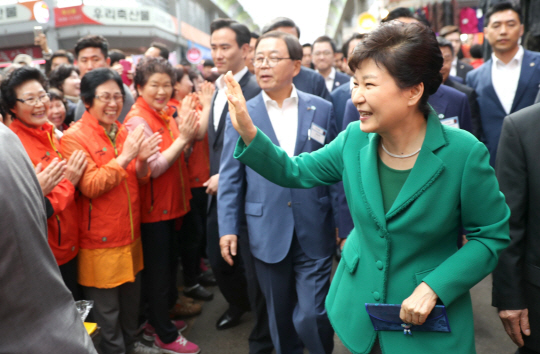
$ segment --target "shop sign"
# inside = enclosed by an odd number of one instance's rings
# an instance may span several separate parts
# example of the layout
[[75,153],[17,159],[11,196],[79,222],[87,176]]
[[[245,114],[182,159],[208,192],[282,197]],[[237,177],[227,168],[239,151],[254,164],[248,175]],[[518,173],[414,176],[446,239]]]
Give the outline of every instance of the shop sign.
[[118,26],[141,26],[156,27],[176,35],[178,31],[178,23],[175,17],[160,9],[148,6],[128,7],[100,6],[95,6],[81,5],[79,6],[60,8],[55,8],[55,27],[61,27],[72,26],[84,24]]
[[36,20],[33,10],[36,3],[41,3],[41,1],[29,1],[31,2],[20,3],[0,6],[0,25],[8,24],[13,23],[31,21]]

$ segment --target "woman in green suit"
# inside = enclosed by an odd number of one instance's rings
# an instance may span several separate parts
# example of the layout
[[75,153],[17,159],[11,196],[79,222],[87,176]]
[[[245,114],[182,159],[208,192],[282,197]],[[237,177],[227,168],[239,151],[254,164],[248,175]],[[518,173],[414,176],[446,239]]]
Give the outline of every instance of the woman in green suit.
[[[328,314],[334,328],[344,344],[354,353],[474,354],[475,350],[472,308],[469,289],[491,272],[497,264],[498,255],[509,243],[508,219],[510,214],[491,167],[487,148],[468,132],[442,125],[427,103],[428,96],[434,93],[441,83],[442,56],[433,32],[423,25],[389,22],[371,33],[355,49],[350,64],[355,76],[352,99],[360,114],[360,122],[351,124],[334,141],[315,152],[290,158],[253,125],[239,87],[230,74],[226,77],[232,123],[241,136],[234,156],[274,183],[290,188],[309,188],[320,185],[330,185],[342,180],[355,227],[349,236],[343,251],[342,260],[334,277],[326,302]],[[452,332],[414,332],[410,337],[402,332],[374,331],[364,303],[401,304],[400,318],[405,323],[421,325],[437,303],[445,305]],[[456,241],[461,225],[466,229],[468,242],[457,251]]]

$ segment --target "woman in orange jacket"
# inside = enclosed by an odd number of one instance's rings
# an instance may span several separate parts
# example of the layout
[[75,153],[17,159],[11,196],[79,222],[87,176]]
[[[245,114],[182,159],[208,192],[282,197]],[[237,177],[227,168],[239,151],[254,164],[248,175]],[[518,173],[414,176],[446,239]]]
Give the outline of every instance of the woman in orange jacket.
[[138,62],[134,82],[138,97],[125,119],[125,123],[129,130],[144,123],[146,135],[158,132],[163,138],[159,153],[152,157],[149,162],[152,172],[150,182],[140,189],[141,198],[142,240],[145,257],[145,267],[142,286],[144,299],[148,304],[148,322],[145,327],[146,336],[153,335],[155,339],[154,346],[170,353],[199,353],[198,346],[189,342],[178,333],[178,327],[169,320],[168,311],[175,305],[176,297],[171,297],[171,287],[176,285],[177,255],[175,251],[175,221],[185,215],[190,210],[189,202],[190,198],[187,169],[183,158],[183,149],[194,139],[198,128],[197,115],[193,110],[178,126],[172,116],[174,110],[166,105],[173,93],[174,72],[169,62],[162,58],[145,57]]
[[84,150],[88,164],[79,184],[80,195],[78,199],[80,229],[79,282],[83,287],[85,297],[94,301],[93,315],[101,329],[102,339],[100,345],[102,353],[118,353],[131,352],[135,344],[138,317],[140,286],[139,272],[143,269],[143,258],[140,234],[140,213],[139,184],[147,183],[150,175],[147,159],[158,151],[161,138],[157,133],[145,139],[142,125],[129,134],[126,128],[116,121],[122,109],[125,95],[121,78],[117,73],[109,69],[104,68],[93,70],[85,74],[81,83],[81,97],[86,108],[82,118],[66,131],[62,139],[62,151],[68,158],[77,150]]
[[191,72],[186,68],[175,68],[176,80],[175,80],[173,97],[168,104],[176,109],[176,118],[178,122],[192,110],[200,111],[200,127],[196,138],[187,154],[187,167],[189,174],[189,184],[191,191],[190,212],[184,216],[179,239],[184,285],[184,295],[197,299],[208,301],[213,298],[213,294],[201,285],[216,285],[216,281],[212,273],[202,274],[200,264],[206,242],[206,228],[207,198],[206,189],[203,185],[209,178],[209,158],[207,128],[213,94],[215,89],[214,84],[206,83],[199,85],[200,91],[193,93],[194,85],[190,78]]
[[[39,168],[47,168],[50,164],[65,158],[59,151],[60,145],[54,133],[54,126],[47,121],[50,102],[50,98],[46,91],[47,85],[44,75],[37,68],[22,67],[11,72],[9,76],[2,82],[1,90],[5,109],[13,113],[14,121],[9,127],[20,139],[33,164]],[[48,230],[48,242],[59,266],[64,281],[75,299],[81,299],[79,288],[77,284],[77,260],[79,232],[78,228],[77,207],[75,203],[75,189],[86,166],[85,157],[83,151],[75,151],[73,155],[68,161],[65,176],[52,190],[48,189],[43,190],[49,214],[47,222]]]

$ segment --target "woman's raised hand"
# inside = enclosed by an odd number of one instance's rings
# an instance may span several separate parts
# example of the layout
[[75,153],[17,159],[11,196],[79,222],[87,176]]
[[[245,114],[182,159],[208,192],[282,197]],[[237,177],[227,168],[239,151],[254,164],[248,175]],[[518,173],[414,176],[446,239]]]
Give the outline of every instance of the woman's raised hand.
[[144,133],[144,125],[142,124],[138,126],[133,130],[129,133],[124,143],[122,153],[118,156],[117,161],[123,168],[127,168],[128,165],[139,153],[140,148],[145,138]]
[[400,316],[401,320],[408,324],[419,325],[423,324],[435,306],[438,298],[437,294],[431,289],[432,288],[423,281],[421,284],[417,286],[411,296],[404,300],[401,307]]
[[196,94],[192,93],[191,93],[187,95],[186,95],[183,100],[182,100],[180,109],[178,113],[180,119],[181,118],[186,117],[189,113],[191,110],[195,110],[197,106],[198,102],[198,98]]
[[64,177],[64,175],[66,168],[66,161],[61,161],[57,158],[54,158],[52,162],[44,169],[42,169],[42,164],[40,163],[35,167],[35,171],[41,188],[44,196],[48,195]]
[[214,84],[207,81],[205,81],[202,85],[201,83],[201,88],[199,92],[198,93],[199,100],[204,109],[205,106],[206,107],[210,107],[215,89],[215,85]]
[[145,161],[151,156],[160,151],[160,145],[162,141],[162,137],[160,133],[157,132],[147,139],[145,139],[141,145],[138,156],[138,161]]
[[183,140],[187,144],[193,140],[194,140],[197,134],[199,127],[199,117],[200,117],[199,113],[194,110],[189,112],[187,116],[180,118],[180,122],[178,127],[180,134],[179,138]]
[[76,187],[85,170],[87,165],[86,153],[81,150],[76,150],[71,156],[68,161],[66,170],[65,174],[65,178],[69,180]]
[[230,71],[225,75],[224,79],[227,85],[227,95],[230,115],[233,126],[241,136],[247,146],[256,136],[257,130],[250,117],[246,105],[246,101],[244,97],[240,86]]

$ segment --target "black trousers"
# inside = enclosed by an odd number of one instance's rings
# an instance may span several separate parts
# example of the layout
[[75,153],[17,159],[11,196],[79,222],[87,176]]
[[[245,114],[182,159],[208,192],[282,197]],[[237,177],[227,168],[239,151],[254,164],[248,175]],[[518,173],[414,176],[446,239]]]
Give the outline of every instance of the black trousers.
[[171,291],[171,287],[176,288],[177,262],[175,228],[175,220],[168,220],[154,223],[145,223],[141,224],[141,236],[144,255],[144,268],[142,272],[142,290],[143,300],[147,305],[146,316],[149,322],[154,328],[160,339],[165,343],[171,343],[179,336],[176,328],[169,318],[169,309],[173,307],[176,302],[177,296],[177,292]]
[[81,300],[83,299],[81,286],[77,283],[78,269],[77,263],[78,261],[76,257],[64,264],[59,266],[60,271],[64,282],[68,289],[70,290],[75,301]]
[[231,266],[224,261],[221,255],[221,251],[219,245],[219,234],[217,214],[217,202],[216,197],[212,197],[207,216],[207,255],[220,290],[231,308],[237,311],[250,311],[250,305],[247,290],[247,285],[243,263],[239,255],[242,250],[241,244],[239,250],[237,257],[233,257],[235,265]]
[[204,242],[206,235],[206,216],[208,195],[206,193],[206,187],[191,188],[192,198],[190,202],[191,211],[183,217],[183,221],[181,229],[179,232],[179,252],[181,259],[183,270],[184,283],[185,287],[192,287],[198,283],[197,278],[201,275],[200,260],[203,255],[201,251],[201,246]]

